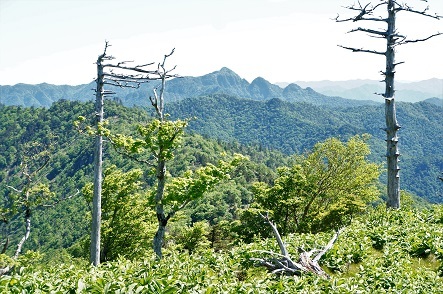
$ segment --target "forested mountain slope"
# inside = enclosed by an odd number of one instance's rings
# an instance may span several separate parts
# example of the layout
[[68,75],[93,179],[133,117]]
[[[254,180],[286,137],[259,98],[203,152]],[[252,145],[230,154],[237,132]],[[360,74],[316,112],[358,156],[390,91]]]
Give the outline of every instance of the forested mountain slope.
[[[169,112],[175,117],[197,117],[189,126],[190,130],[224,140],[237,140],[244,144],[257,144],[283,151],[288,154],[299,153],[310,149],[316,143],[330,137],[338,137],[345,139],[353,135],[367,133],[371,134],[372,160],[379,162],[384,162],[385,146],[385,133],[381,130],[384,126],[384,106],[366,106],[346,108],[327,109],[305,103],[289,103],[276,99],[260,102],[236,98],[231,96],[223,95],[214,95],[183,100],[170,107]],[[417,103],[399,103],[397,116],[401,126],[400,135],[402,188],[413,192],[433,202],[443,202],[443,189],[438,177],[439,173],[443,170],[443,108],[426,102]]]

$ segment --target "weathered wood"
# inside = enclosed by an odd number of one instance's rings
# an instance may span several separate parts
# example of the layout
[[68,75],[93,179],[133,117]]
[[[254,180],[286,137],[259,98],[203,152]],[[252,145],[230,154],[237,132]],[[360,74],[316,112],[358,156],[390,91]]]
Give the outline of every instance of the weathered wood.
[[337,240],[341,230],[336,232],[326,246],[322,250],[314,249],[309,251],[299,248],[300,255],[298,261],[294,262],[290,256],[275,224],[269,219],[268,215],[266,215],[259,214],[271,227],[278,244],[281,251],[281,254],[270,251],[253,251],[255,252],[264,253],[271,256],[269,259],[257,258],[251,258],[251,260],[256,262],[260,265],[266,267],[271,272],[276,274],[295,275],[299,275],[309,272],[324,278],[328,279],[329,275],[322,269],[318,262],[325,253],[333,247],[333,245]]
[[395,86],[394,82],[395,70],[395,53],[396,39],[395,35],[396,31],[396,16],[395,3],[393,0],[389,0],[387,6],[388,18],[387,22],[388,26],[386,33],[386,70],[384,74],[385,76],[385,112],[386,126],[387,158],[387,193],[388,197],[387,202],[387,207],[397,209],[400,207],[400,177],[399,173],[400,169],[398,165],[400,153],[398,146],[398,139],[397,132],[400,128],[396,118],[395,95]]
[[90,256],[90,260],[93,265],[96,266],[100,263],[100,258],[101,212],[102,181],[103,173],[103,139],[99,131],[99,125],[103,123],[104,109],[104,76],[103,72],[104,72],[103,62],[106,56],[106,51],[108,47],[108,43],[106,42],[103,54],[99,55],[97,62],[96,97],[95,106],[96,126],[97,132],[95,140],[94,163],[94,184],[93,195],[92,218],[91,235]]

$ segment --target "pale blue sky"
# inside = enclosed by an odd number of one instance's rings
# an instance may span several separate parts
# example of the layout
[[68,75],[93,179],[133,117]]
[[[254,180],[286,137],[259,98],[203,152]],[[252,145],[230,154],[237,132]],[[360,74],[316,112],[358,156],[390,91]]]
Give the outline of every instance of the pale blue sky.
[[[103,49],[105,39],[113,45],[108,52],[121,60],[135,59],[141,63],[158,61],[175,46],[176,52],[169,63],[177,66],[177,74],[199,76],[227,66],[249,81],[259,76],[273,82],[311,81],[315,80],[380,79],[379,71],[384,67],[384,57],[360,53],[352,53],[336,46],[340,44],[383,50],[384,42],[370,38],[363,34],[345,34],[352,27],[332,21],[338,12],[343,15],[349,13],[340,6],[352,4],[352,0],[153,0],[0,0],[0,85],[23,83],[83,84],[92,81],[96,73],[94,62]],[[407,62],[397,68],[397,79],[402,80],[422,80],[434,77],[443,79],[443,35],[425,43],[402,46],[398,49],[397,60]],[[438,31],[443,32],[443,20],[438,21],[424,18],[404,18],[405,14],[400,14],[398,26],[402,33],[415,37],[421,37]],[[428,0],[433,12],[443,13],[443,0]],[[422,1],[410,0],[410,4],[422,8]]]

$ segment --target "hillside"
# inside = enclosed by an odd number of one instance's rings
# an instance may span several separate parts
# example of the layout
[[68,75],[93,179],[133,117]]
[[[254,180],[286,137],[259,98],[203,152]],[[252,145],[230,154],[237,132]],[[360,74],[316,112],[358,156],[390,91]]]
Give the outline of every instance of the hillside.
[[[168,108],[172,116],[181,118],[196,116],[196,120],[191,122],[189,129],[195,132],[227,141],[237,140],[244,144],[258,144],[268,148],[280,150],[287,154],[300,153],[310,149],[316,143],[330,137],[338,137],[345,139],[356,134],[368,133],[372,135],[371,143],[372,151],[371,159],[377,162],[384,162],[385,142],[385,135],[382,130],[384,123],[384,106],[366,106],[347,108],[326,109],[306,103],[290,103],[275,99],[260,102],[242,99],[225,95],[213,95],[183,100]],[[443,107],[437,107],[433,104],[422,102],[418,103],[399,103],[397,116],[402,127],[400,131],[400,138],[402,188],[410,191],[433,202],[442,203],[443,188],[437,179],[439,174],[443,169],[443,127],[442,121],[443,113]]]
[[[138,289],[143,292],[165,291],[180,292],[214,289],[253,289],[265,293],[274,289],[284,293],[303,289],[311,293],[322,293],[328,289],[356,291],[390,289],[422,290],[426,293],[434,293],[441,288],[441,223],[443,219],[441,206],[427,206],[428,210],[420,211],[414,208],[411,196],[404,195],[403,209],[389,212],[381,205],[356,216],[345,228],[334,247],[321,260],[321,264],[331,276],[331,280],[322,280],[314,275],[304,275],[300,278],[276,277],[254,266],[250,258],[259,257],[261,253],[253,250],[278,250],[272,238],[263,240],[255,233],[252,239],[244,239],[247,232],[270,232],[262,223],[243,216],[244,211],[254,200],[251,184],[257,181],[273,184],[277,167],[288,165],[292,161],[288,155],[311,149],[314,144],[330,137],[346,138],[366,132],[375,134],[370,142],[373,150],[373,160],[380,161],[384,143],[378,127],[383,116],[383,106],[326,109],[306,103],[291,103],[276,99],[257,101],[218,94],[182,100],[169,106],[172,117],[198,117],[190,122],[189,133],[168,170],[173,176],[188,168],[216,162],[221,154],[237,152],[250,156],[250,162],[235,173],[232,179],[188,206],[170,225],[164,259],[160,263],[149,251],[154,215],[141,206],[130,207],[131,216],[142,208],[144,229],[143,240],[137,240],[147,252],[142,257],[130,261],[123,256],[92,269],[86,260],[90,217],[90,208],[85,197],[75,193],[92,180],[93,141],[75,130],[72,123],[80,114],[92,119],[93,105],[89,102],[59,100],[49,108],[27,108],[12,106],[0,106],[0,171],[0,195],[6,206],[13,196],[7,186],[16,183],[23,144],[29,142],[49,140],[51,132],[58,138],[51,162],[44,171],[46,175],[38,180],[48,184],[61,201],[53,207],[38,209],[32,213],[32,232],[24,247],[24,252],[30,249],[40,251],[22,254],[13,273],[0,277],[0,290],[10,293],[21,293],[24,288],[32,291],[73,290],[82,293]],[[403,157],[402,187],[432,201],[441,201],[441,183],[434,180],[434,171],[442,171],[442,108],[425,102],[412,104],[400,102],[398,109],[399,119],[402,123]],[[134,123],[148,121],[151,116],[145,109],[128,108],[111,101],[106,101],[106,114],[114,131],[129,133],[134,132]],[[308,250],[324,246],[331,236],[331,232],[316,233],[291,233],[283,237],[292,255],[296,256],[302,247]],[[104,152],[106,169],[113,163],[123,172],[146,167],[121,156],[107,144]],[[2,235],[16,245],[24,230],[23,218],[19,215],[9,222],[3,222]],[[196,242],[197,252],[186,248],[186,232],[193,233],[189,242]],[[144,194],[150,183],[147,172],[143,179],[148,184],[139,191]],[[200,234],[198,228],[202,224],[208,225]],[[181,273],[185,265],[187,269],[186,276]],[[11,256],[11,247],[6,253]],[[135,245],[123,243],[126,247]]]
[[[375,105],[374,101],[360,101],[328,96],[318,93],[310,88],[303,89],[295,84],[291,84],[283,89],[259,77],[255,79],[250,83],[226,67],[220,70],[198,77],[184,77],[174,79],[168,82],[166,90],[167,101],[174,102],[189,98],[212,94],[225,94],[260,101],[276,98],[291,102],[307,102],[317,105],[324,105],[334,107],[344,106]],[[73,101],[89,101],[94,99],[95,82],[86,85],[72,86],[65,85],[59,86],[47,84],[30,85],[24,84],[19,84],[12,86],[0,86],[0,103],[5,105],[36,106],[49,107],[52,103],[61,99]],[[149,106],[148,98],[156,84],[156,82],[141,85],[140,89],[125,89],[117,88],[113,89],[116,93],[115,98],[127,106]]]

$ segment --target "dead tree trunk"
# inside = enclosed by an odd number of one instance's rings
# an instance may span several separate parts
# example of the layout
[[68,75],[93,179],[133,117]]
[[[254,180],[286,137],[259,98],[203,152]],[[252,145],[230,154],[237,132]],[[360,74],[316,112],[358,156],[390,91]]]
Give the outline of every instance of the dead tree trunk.
[[[443,33],[437,33],[422,39],[409,40],[406,36],[399,34],[396,28],[396,19],[397,13],[403,11],[437,19],[442,18],[438,14],[432,15],[428,13],[428,7],[423,10],[417,10],[404,3],[401,4],[394,0],[381,0],[374,4],[370,0],[364,6],[358,0],[358,4],[346,7],[349,10],[354,11],[357,15],[351,18],[341,19],[338,15],[335,20],[338,22],[354,22],[365,21],[373,23],[385,22],[387,26],[386,30],[357,27],[349,32],[363,32],[367,33],[372,37],[386,39],[387,44],[385,52],[380,51],[349,47],[341,46],[340,47],[356,52],[362,52],[376,54],[385,56],[386,62],[386,69],[381,73],[384,75],[385,91],[382,95],[385,100],[385,114],[386,126],[384,129],[386,133],[387,150],[386,154],[387,160],[387,207],[397,209],[400,207],[400,169],[398,164],[400,154],[398,146],[399,139],[397,132],[400,128],[396,116],[394,79],[395,73],[395,67],[403,62],[395,63],[395,50],[397,46],[409,43],[413,43],[425,41],[435,36],[441,35]],[[382,7],[386,7],[387,15],[383,16],[376,16],[376,12]]]
[[280,254],[269,251],[254,251],[271,255],[271,259],[257,258],[252,258],[251,260],[258,262],[259,265],[264,266],[273,273],[277,274],[296,275],[300,276],[304,273],[313,273],[321,277],[328,279],[329,275],[322,269],[318,263],[322,256],[329,250],[330,250],[338,238],[340,231],[337,231],[328,243],[322,250],[316,249],[306,251],[301,248],[299,249],[300,253],[298,261],[294,262],[290,256],[275,224],[270,221],[267,215],[265,216],[260,214],[262,217],[271,227],[278,244],[281,252]]
[[94,179],[93,202],[91,234],[90,256],[90,260],[95,267],[100,263],[100,246],[101,208],[102,183],[103,149],[103,138],[99,131],[100,124],[103,124],[104,108],[104,91],[103,87],[104,83],[103,65],[103,61],[106,56],[107,42],[103,54],[99,55],[97,62],[96,98],[95,105],[95,121],[97,132],[95,140],[94,163]]
[[386,57],[385,86],[385,91],[384,95],[385,101],[385,111],[386,127],[385,131],[387,136],[386,140],[387,144],[387,151],[386,155],[387,159],[387,193],[388,197],[387,202],[387,207],[397,209],[400,207],[400,177],[399,173],[400,169],[398,165],[400,153],[398,147],[398,139],[397,132],[400,128],[396,118],[395,95],[394,79],[395,73],[395,47],[396,39],[395,34],[396,28],[395,26],[396,18],[393,0],[390,0],[387,6],[388,12],[388,20]]

